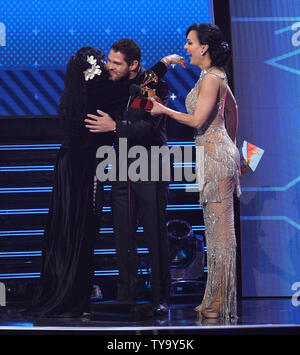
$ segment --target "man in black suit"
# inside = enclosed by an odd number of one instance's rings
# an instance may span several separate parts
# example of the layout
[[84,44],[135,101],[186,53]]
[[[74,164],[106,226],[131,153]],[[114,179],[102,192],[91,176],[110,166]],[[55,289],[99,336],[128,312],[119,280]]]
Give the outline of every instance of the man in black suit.
[[[128,149],[135,146],[142,146],[148,151],[149,181],[133,181],[130,176],[125,178],[119,174],[117,181],[112,182],[112,202],[113,222],[117,253],[117,262],[119,270],[118,301],[135,301],[135,296],[137,277],[136,252],[135,239],[137,211],[141,212],[144,235],[147,241],[151,263],[151,284],[153,308],[154,312],[159,314],[168,312],[170,281],[170,262],[165,215],[166,211],[168,188],[168,181],[151,181],[150,149],[154,146],[160,147],[167,144],[165,117],[153,117],[143,109],[130,107],[132,90],[133,85],[141,85],[145,76],[145,72],[140,63],[141,53],[139,46],[132,39],[122,39],[113,44],[108,56],[107,67],[110,76],[110,80],[116,83],[116,88],[122,87],[120,100],[116,104],[115,110],[111,115],[98,110],[99,116],[89,115],[90,120],[86,120],[87,126],[91,132],[114,132],[114,145],[116,150],[117,166],[124,162],[118,161],[120,144],[120,138],[126,139]],[[167,84],[160,79],[155,86],[157,96],[167,105],[169,93]],[[157,73],[159,78],[163,76],[168,65],[164,59],[152,68]],[[128,158],[125,163],[128,167],[132,161]]]

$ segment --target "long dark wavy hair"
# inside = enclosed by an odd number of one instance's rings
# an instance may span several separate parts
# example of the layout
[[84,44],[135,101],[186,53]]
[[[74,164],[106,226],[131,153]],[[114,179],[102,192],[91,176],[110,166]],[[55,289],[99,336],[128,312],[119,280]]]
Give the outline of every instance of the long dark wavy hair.
[[196,23],[191,25],[186,32],[186,36],[188,36],[189,32],[193,30],[196,31],[198,40],[200,44],[205,44],[209,45],[208,51],[210,55],[211,61],[212,66],[222,67],[226,67],[231,59],[231,50],[229,45],[224,39],[223,33],[217,25],[204,23]]
[[[75,55],[71,57],[67,65],[65,77],[65,87],[59,103],[59,114],[63,124],[65,135],[71,137],[78,137],[87,134],[88,130],[84,127],[84,119],[86,118],[88,107],[88,96],[90,88],[96,88],[97,84],[101,84],[104,80],[108,78],[108,74],[105,66],[104,55],[101,50],[88,46],[79,49]],[[95,75],[93,79],[85,80],[84,71],[91,67],[91,65],[87,60],[88,56],[93,56],[97,61],[97,65],[100,65],[101,75]]]

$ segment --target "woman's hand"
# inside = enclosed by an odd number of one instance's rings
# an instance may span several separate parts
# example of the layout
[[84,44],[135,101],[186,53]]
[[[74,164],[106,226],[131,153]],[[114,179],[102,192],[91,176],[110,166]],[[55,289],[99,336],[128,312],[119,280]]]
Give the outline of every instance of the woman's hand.
[[151,102],[152,100],[153,106],[151,110],[150,109],[150,114],[153,116],[159,115],[163,114],[166,108],[166,107],[161,104],[154,99],[155,98],[150,98]]
[[171,54],[173,55],[170,55],[163,57],[161,61],[168,67],[169,65],[174,64],[174,65],[178,64],[182,66],[184,69],[186,66],[186,62],[184,58],[183,57],[176,54]]

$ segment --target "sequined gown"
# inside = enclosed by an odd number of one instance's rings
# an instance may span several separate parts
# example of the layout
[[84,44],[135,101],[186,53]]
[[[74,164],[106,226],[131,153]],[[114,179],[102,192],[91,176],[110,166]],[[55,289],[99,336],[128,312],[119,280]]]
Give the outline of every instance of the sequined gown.
[[[223,97],[219,97],[215,108],[204,127],[197,131],[195,139],[196,150],[204,148],[203,160],[197,158],[196,169],[200,195],[199,201],[202,205],[206,230],[205,234],[207,249],[207,258],[208,274],[205,292],[202,302],[196,309],[202,311],[209,308],[219,312],[220,316],[226,318],[236,318],[236,242],[234,226],[233,193],[236,187],[238,197],[240,193],[239,177],[240,173],[239,165],[240,159],[238,150],[228,135],[225,126],[223,111],[224,102],[226,95],[226,91]],[[220,79],[220,88],[222,83],[227,84],[226,75],[222,76],[203,69],[199,79],[195,86],[186,98],[186,106],[188,113],[193,114],[195,110],[198,96],[201,89],[201,83],[205,75],[212,75]]]

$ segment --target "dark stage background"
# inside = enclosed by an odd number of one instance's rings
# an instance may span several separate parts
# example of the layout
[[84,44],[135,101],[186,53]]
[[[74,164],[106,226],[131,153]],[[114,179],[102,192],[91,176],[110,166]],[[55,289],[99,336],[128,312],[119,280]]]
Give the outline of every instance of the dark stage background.
[[251,297],[255,296],[284,297],[294,295],[300,287],[300,209],[299,205],[300,189],[300,158],[299,151],[300,129],[299,113],[300,91],[300,0],[230,0],[236,97],[239,107],[239,144],[246,140],[266,150],[256,171],[242,180],[243,192],[241,199],[241,225],[242,295]]

